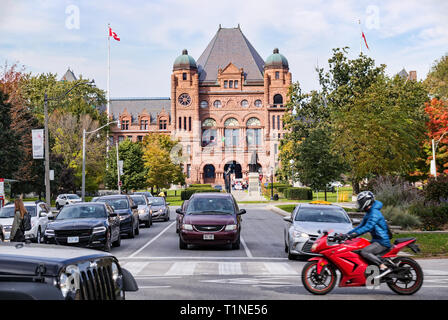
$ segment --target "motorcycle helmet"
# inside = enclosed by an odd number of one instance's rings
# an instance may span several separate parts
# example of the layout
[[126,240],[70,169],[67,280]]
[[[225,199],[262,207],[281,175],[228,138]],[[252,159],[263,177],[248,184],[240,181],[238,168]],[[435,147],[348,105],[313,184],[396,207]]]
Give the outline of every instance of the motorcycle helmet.
[[375,199],[374,194],[370,191],[362,191],[364,192],[360,192],[357,196],[357,200],[358,210],[363,211],[367,211],[367,208],[374,203]]

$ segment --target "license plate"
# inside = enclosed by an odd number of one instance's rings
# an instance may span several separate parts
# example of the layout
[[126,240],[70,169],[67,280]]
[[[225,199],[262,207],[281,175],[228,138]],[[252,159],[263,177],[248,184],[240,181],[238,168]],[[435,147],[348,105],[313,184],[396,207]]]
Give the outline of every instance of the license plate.
[[203,237],[204,240],[214,240],[214,234],[204,234]]
[[67,239],[67,243],[78,243],[79,241],[79,237],[68,237]]

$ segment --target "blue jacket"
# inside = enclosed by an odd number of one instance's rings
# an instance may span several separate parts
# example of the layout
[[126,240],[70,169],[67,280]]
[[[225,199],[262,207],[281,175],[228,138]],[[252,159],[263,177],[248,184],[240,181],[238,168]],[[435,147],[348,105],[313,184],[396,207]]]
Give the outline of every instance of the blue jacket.
[[376,200],[370,209],[368,210],[359,226],[348,232],[349,233],[356,233],[357,235],[361,235],[365,233],[370,232],[372,236],[372,243],[377,242],[383,246],[391,248],[390,239],[388,235],[388,230],[387,223],[380,210],[384,206],[381,202]]

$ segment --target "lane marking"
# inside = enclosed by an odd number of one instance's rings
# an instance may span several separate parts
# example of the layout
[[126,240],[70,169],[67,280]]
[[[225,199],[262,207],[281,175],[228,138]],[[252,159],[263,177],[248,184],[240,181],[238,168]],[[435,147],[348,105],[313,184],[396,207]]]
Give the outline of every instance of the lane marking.
[[165,286],[159,285],[161,286],[139,286],[139,289],[148,289],[163,288],[169,288],[172,286]]
[[168,276],[171,275],[182,275],[180,276],[187,275],[193,275],[197,264],[196,262],[175,262],[171,267],[164,275]]
[[152,243],[155,241],[162,235],[171,227],[177,222],[175,221],[174,221],[164,229],[156,236],[149,241],[142,247],[133,253],[127,258],[131,258],[137,255],[138,254]]
[[222,262],[224,263],[219,263],[219,275],[236,275],[243,274],[242,268],[241,267],[241,263],[237,262]]
[[243,246],[245,251],[248,258],[253,258],[253,256],[245,242],[242,236],[240,236],[240,242],[241,242]]

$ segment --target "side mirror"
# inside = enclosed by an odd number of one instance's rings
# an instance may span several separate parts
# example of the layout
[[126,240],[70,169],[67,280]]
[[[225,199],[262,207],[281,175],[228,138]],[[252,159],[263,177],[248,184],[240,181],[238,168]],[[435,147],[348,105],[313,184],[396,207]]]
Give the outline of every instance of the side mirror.
[[292,223],[292,220],[290,216],[286,216],[282,219],[287,222]]
[[177,210],[176,208],[176,213],[179,214],[184,215],[184,213],[179,207]]
[[246,213],[246,210],[244,209],[240,209],[242,210],[238,210],[240,211],[236,214],[241,215]]

